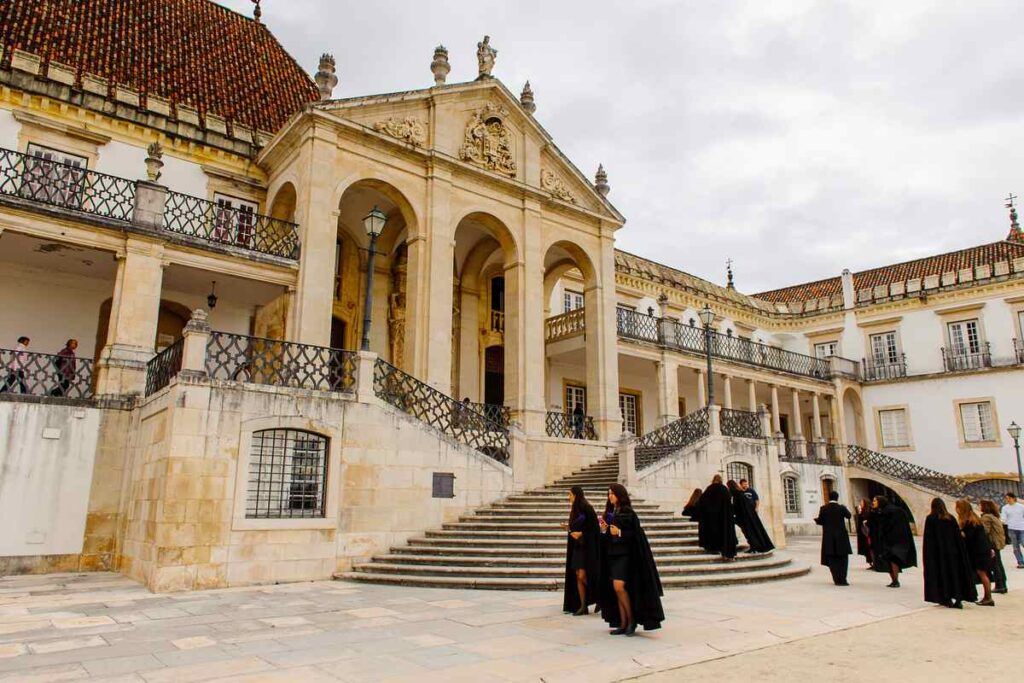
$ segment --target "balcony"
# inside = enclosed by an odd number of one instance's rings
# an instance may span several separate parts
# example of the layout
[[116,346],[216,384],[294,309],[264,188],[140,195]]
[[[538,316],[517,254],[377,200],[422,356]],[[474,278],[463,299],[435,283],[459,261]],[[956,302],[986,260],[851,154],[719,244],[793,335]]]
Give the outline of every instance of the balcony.
[[862,360],[863,381],[885,381],[899,379],[907,376],[907,368],[905,354],[901,353],[898,360],[888,360],[878,359],[868,360],[866,359]]
[[992,363],[989,343],[986,342],[980,346],[978,351],[972,352],[966,349],[953,350],[945,348],[941,349],[945,372],[957,372],[981,369],[991,367]]
[[585,315],[584,309],[580,308],[558,315],[546,319],[545,339],[548,343],[571,337],[584,333],[585,329]]
[[548,411],[546,415],[546,432],[549,437],[585,440],[598,440],[598,435],[592,416],[575,416],[571,413]]
[[[152,234],[154,225],[136,222],[136,205],[140,202],[141,186],[135,181],[0,148],[0,195],[41,208],[111,221]],[[298,226],[294,223],[239,209],[218,205],[211,201],[167,190],[161,221],[155,230],[169,237],[182,236],[192,243],[216,245],[296,261],[299,256]]]
[[93,399],[93,360],[68,356],[33,352],[19,349],[0,349],[0,394],[16,394],[40,397],[55,397],[71,399]]
[[1015,353],[1016,363],[1020,364],[1024,364],[1024,340],[1019,339],[1015,338],[1013,342]]

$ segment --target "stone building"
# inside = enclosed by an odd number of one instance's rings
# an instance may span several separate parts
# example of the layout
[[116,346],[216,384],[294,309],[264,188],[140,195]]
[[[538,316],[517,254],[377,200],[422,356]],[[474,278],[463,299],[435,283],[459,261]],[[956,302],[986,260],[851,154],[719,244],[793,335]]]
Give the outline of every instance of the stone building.
[[[0,572],[117,569],[159,591],[329,577],[425,533],[462,541],[493,532],[489,510],[548,505],[544,486],[613,473],[653,505],[676,511],[687,494],[717,473],[753,481],[777,543],[804,527],[830,488],[848,499],[882,491],[896,495],[918,517],[930,496],[983,492],[1016,475],[1004,431],[1023,393],[1024,242],[1015,217],[1005,241],[750,296],[614,248],[624,218],[612,204],[605,170],[589,178],[560,152],[540,122],[529,83],[517,97],[494,75],[496,51],[482,40],[476,81],[448,84],[448,51],[438,46],[429,65],[434,85],[402,93],[336,98],[337,64],[325,54],[310,78],[281,47],[265,25],[204,0],[43,1],[0,8],[0,260],[2,264],[0,439]],[[763,557],[745,566],[783,577],[782,563]],[[70,337],[78,341],[75,360],[57,355]],[[680,527],[665,517],[666,549]],[[526,535],[499,525],[513,547]]]

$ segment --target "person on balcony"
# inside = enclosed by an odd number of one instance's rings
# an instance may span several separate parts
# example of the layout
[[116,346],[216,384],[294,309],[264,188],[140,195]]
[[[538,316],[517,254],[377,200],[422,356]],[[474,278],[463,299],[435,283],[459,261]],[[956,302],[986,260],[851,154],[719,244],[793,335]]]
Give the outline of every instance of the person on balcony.
[[30,342],[30,338],[26,336],[20,336],[17,341],[17,345],[11,355],[11,359],[8,363],[7,370],[7,375],[3,385],[0,389],[0,393],[13,391],[16,385],[22,394],[29,394],[26,379],[26,370],[29,362],[28,349]]
[[561,525],[568,535],[567,544],[563,608],[564,612],[579,616],[588,614],[590,605],[597,602],[597,589],[599,584],[601,532],[596,512],[586,498],[582,487],[574,484],[568,494],[570,506],[569,519]]
[[829,491],[829,503],[820,508],[818,515],[814,520],[817,525],[822,526],[821,559],[821,564],[829,568],[834,584],[838,586],[849,586],[848,579],[849,557],[852,553],[847,527],[847,522],[851,517],[850,511],[843,505],[839,503],[839,495],[837,491]]
[[58,353],[54,363],[56,371],[56,387],[52,390],[51,395],[60,397],[67,396],[69,390],[75,378],[77,369],[77,361],[75,351],[78,347],[78,341],[72,338],[67,340],[65,346]]
[[731,497],[735,524],[739,526],[743,533],[748,545],[747,553],[765,553],[774,549],[774,545],[760,519],[755,506],[755,502],[746,496],[735,480],[729,480],[727,484]]
[[934,498],[931,504],[931,511],[925,522],[922,553],[923,557],[924,601],[962,610],[962,600],[974,601],[978,598],[973,575],[961,531],[956,519],[949,513],[942,498]]
[[892,503],[883,495],[874,497],[877,507],[877,544],[872,540],[878,563],[887,569],[891,580],[887,587],[897,588],[901,586],[899,576],[903,569],[917,566],[917,554],[908,514],[900,507]]
[[721,475],[716,474],[709,485],[701,495],[696,506],[698,525],[698,542],[701,548],[710,553],[721,554],[723,559],[730,561],[735,558],[738,544],[735,528],[732,499],[728,488],[723,484]]
[[995,552],[989,540],[981,520],[967,499],[961,499],[956,502],[955,508],[971,567],[975,574],[975,583],[981,583],[983,590],[983,598],[976,603],[982,606],[994,606],[991,589],[991,581],[989,575]]
[[578,439],[584,439],[584,431],[585,415],[582,403],[577,402],[573,410],[571,415],[573,434],[573,438]]

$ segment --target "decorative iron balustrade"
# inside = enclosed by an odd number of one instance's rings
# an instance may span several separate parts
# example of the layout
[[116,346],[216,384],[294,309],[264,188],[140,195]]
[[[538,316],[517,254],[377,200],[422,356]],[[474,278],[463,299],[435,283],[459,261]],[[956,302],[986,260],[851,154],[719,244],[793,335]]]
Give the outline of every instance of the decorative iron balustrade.
[[1019,339],[1015,338],[1013,341],[1015,351],[1016,361],[1019,364],[1024,364],[1024,340]]
[[227,245],[265,254],[296,260],[299,255],[298,226],[290,222],[227,206],[192,196],[170,191],[167,196],[163,217],[163,230],[214,243]]
[[60,355],[8,349],[0,349],[0,393],[13,393],[36,396],[49,396],[82,399],[89,399],[93,397],[93,364],[92,360]]
[[148,396],[168,386],[172,377],[178,374],[181,369],[184,344],[184,338],[179,338],[173,343],[159,352],[148,361],[147,367],[145,395]]
[[839,466],[843,465],[843,460],[842,456],[843,450],[839,445],[834,442],[830,441],[824,443],[824,456],[827,463],[831,465]]
[[212,332],[207,346],[206,369],[210,378],[277,386],[337,392],[353,392],[356,384],[357,354],[352,351],[221,332]]
[[490,312],[490,329],[491,331],[503,334],[504,332],[505,315],[504,311],[492,310]]
[[373,382],[375,394],[383,401],[454,439],[500,462],[507,462],[510,454],[510,437],[507,429],[475,409],[472,405],[461,402],[439,391],[381,359],[375,361]]
[[469,405],[489,419],[505,428],[509,428],[511,421],[511,410],[508,406],[493,404],[470,402]]
[[760,417],[758,413],[744,410],[722,408],[719,413],[721,434],[727,436],[746,438],[763,438]]
[[807,442],[789,439],[785,439],[785,450],[784,459],[788,461],[800,462],[804,462],[808,461],[808,453]]
[[579,308],[562,314],[551,317],[546,320],[546,341],[551,342],[584,333],[585,329],[585,313],[583,308]]
[[964,479],[905,461],[855,445],[849,445],[847,449],[848,455],[848,464],[862,467],[886,476],[920,486],[952,497],[985,498],[993,498],[999,500],[1001,492],[995,488],[971,483]]
[[549,411],[546,415],[546,432],[548,436],[556,438],[567,438],[585,440],[597,440],[598,434],[592,417],[584,415],[578,419],[571,414],[557,411]]
[[651,466],[663,458],[709,435],[710,431],[710,421],[708,409],[702,408],[648,433],[638,439],[635,452],[636,470],[641,470]]
[[653,316],[640,313],[630,309],[619,308],[616,312],[617,331],[619,336],[630,339],[658,344],[663,343],[661,338],[659,324],[660,319]]
[[19,152],[0,148],[0,194],[119,221],[131,221],[134,209],[136,188],[135,181],[117,177]]
[[907,373],[907,368],[905,354],[901,353],[898,361],[893,362],[883,361],[870,361],[866,359],[862,360],[863,376],[864,381],[880,381],[897,379],[906,377]]
[[981,350],[973,353],[965,351],[960,351],[944,348],[941,349],[945,371],[949,372],[953,372],[978,369],[991,367],[992,363],[989,342],[985,342],[981,347]]

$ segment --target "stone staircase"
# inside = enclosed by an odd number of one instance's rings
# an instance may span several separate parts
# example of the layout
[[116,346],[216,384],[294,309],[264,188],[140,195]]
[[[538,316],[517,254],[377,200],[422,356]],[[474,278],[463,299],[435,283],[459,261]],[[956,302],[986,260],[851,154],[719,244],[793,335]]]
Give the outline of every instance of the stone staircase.
[[[366,563],[355,564],[352,571],[336,574],[337,579],[415,586],[515,590],[557,590],[564,582],[566,535],[558,526],[568,515],[567,489],[573,485],[581,485],[599,513],[603,510],[608,485],[617,480],[618,461],[610,457],[539,490],[516,494],[429,532]],[[680,518],[680,514],[634,498],[634,507],[641,519],[655,555],[664,587],[679,588],[757,582],[789,578],[806,574],[810,568],[796,564],[782,554],[739,555],[735,562],[723,562],[719,556],[706,554],[697,544],[697,524]]]

